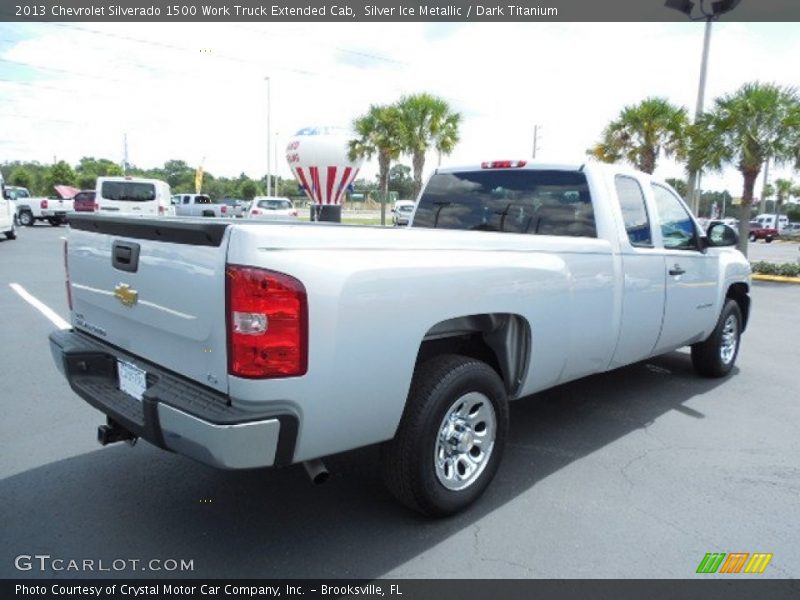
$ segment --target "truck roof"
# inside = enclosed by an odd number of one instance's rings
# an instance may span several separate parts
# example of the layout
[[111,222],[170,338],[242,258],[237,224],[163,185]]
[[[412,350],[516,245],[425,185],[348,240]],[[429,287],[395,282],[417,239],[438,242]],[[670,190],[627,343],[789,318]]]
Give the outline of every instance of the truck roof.
[[[581,169],[586,164],[582,162],[572,163],[548,163],[526,159],[494,159],[472,164],[441,167],[436,169],[437,173],[459,172],[470,171],[479,171],[485,169],[500,169],[504,168],[511,169],[540,170],[555,170],[576,171]],[[503,163],[507,163],[507,166],[499,166]],[[493,164],[497,166],[488,166]]]

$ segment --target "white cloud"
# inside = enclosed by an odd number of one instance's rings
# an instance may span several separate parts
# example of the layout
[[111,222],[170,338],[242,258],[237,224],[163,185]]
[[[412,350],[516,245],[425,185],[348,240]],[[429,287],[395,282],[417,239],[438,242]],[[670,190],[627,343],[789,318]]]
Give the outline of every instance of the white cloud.
[[[84,154],[121,159],[123,133],[128,132],[130,160],[145,167],[178,157],[194,165],[205,157],[206,170],[219,175],[262,175],[266,169],[266,74],[271,78],[272,132],[278,132],[279,172],[288,175],[281,151],[291,133],[309,124],[348,124],[372,103],[392,102],[404,93],[427,91],[443,96],[464,115],[462,141],[446,162],[469,163],[492,158],[526,158],[531,153],[533,124],[543,125],[539,158],[550,161],[583,161],[584,153],[622,106],[655,94],[694,110],[702,39],[701,23],[559,24],[333,24],[101,24],[26,25],[27,38],[1,53],[0,59],[52,68],[34,72],[13,62],[0,63],[4,79],[30,81],[30,86],[0,81],[0,110],[6,120],[4,159],[51,161],[54,155],[74,163]],[[733,91],[746,81],[758,79],[800,86],[798,24],[721,24],[714,24],[706,103],[721,93]],[[741,182],[735,171],[707,178],[708,187],[727,187],[736,196]],[[665,161],[659,174],[680,177],[681,167]],[[429,155],[428,168],[435,166],[436,156]]]

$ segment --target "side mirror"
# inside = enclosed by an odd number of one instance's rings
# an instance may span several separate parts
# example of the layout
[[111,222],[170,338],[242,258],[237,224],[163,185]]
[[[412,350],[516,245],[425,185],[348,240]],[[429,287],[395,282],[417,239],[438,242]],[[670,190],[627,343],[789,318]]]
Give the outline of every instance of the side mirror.
[[737,231],[728,225],[723,223],[714,223],[707,231],[708,246],[713,247],[719,247],[734,246],[738,244],[739,237]]

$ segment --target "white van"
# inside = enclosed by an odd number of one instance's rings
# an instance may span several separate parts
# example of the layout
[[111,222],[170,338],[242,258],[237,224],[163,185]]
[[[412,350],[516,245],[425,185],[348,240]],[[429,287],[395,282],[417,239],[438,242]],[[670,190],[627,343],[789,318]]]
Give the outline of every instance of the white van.
[[126,176],[124,177],[98,177],[96,185],[96,195],[95,199],[99,212],[109,214],[128,214],[146,216],[171,216],[175,214],[174,208],[171,203],[170,188],[167,183],[156,179],[148,179]]
[[755,219],[763,228],[778,229],[779,232],[788,227],[789,221],[788,216],[781,214],[778,220],[779,225],[775,227],[776,218],[776,214],[764,214],[759,214]]

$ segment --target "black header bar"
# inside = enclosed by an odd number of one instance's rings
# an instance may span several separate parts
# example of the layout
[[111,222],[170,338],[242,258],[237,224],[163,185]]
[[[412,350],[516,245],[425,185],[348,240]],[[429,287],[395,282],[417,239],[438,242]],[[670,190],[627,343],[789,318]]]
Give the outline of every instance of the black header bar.
[[[431,22],[441,21],[462,22],[623,22],[686,21],[689,17],[681,12],[666,7],[664,0],[504,0],[479,2],[456,0],[198,0],[12,0],[0,7],[0,20],[23,22],[265,22]],[[742,0],[733,10],[721,16],[724,21],[800,21],[800,0]],[[699,11],[701,0],[695,0],[695,18],[703,19]],[[702,4],[709,13],[714,3],[706,0]]]

